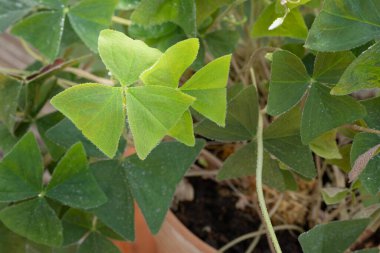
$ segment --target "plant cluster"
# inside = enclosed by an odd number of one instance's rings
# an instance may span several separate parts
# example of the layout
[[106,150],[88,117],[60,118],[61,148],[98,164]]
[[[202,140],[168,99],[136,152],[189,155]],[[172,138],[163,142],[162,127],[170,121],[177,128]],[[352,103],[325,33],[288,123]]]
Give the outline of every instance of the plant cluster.
[[[331,252],[344,252],[365,234],[374,234],[380,226],[380,99],[379,95],[380,81],[380,1],[330,0],[287,0],[263,1],[199,0],[111,0],[0,0],[0,32],[6,31],[20,38],[24,49],[37,60],[25,70],[0,68],[0,252],[120,252],[111,240],[134,241],[134,201],[139,206],[152,233],[158,233],[169,208],[177,185],[185,176],[186,172],[211,141],[221,146],[232,143],[237,149],[224,161],[215,178],[220,181],[255,176],[256,194],[265,226],[275,252],[281,252],[266,204],[264,186],[280,192],[296,191],[299,182],[317,180],[317,194],[324,203],[316,202],[317,208],[340,211],[348,203],[356,203],[360,210],[344,209],[346,218],[316,225],[297,237],[304,253]],[[135,147],[136,154],[125,158],[125,147]],[[343,183],[335,183],[330,174],[343,178]],[[356,252],[379,252],[374,248]]]

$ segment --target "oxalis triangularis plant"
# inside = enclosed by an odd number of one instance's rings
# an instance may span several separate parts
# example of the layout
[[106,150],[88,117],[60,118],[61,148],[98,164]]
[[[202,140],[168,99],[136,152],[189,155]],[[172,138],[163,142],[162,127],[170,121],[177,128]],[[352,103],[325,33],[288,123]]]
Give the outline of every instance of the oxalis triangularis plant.
[[[42,62],[53,61],[64,43],[63,32],[71,29],[92,51],[97,52],[117,83],[113,86],[105,85],[114,82],[76,84],[53,97],[50,102],[59,112],[38,119],[37,115],[48,98],[57,92],[48,78],[77,61],[63,62],[58,61],[31,75],[21,75],[17,72],[0,75],[0,118],[1,148],[7,147],[7,153],[0,163],[0,213],[1,227],[0,249],[17,252],[20,248],[9,250],[9,243],[38,251],[48,250],[45,246],[78,252],[93,252],[96,246],[105,252],[118,252],[109,239],[134,240],[133,201],[138,203],[152,232],[158,231],[169,207],[176,186],[206,143],[194,138],[194,131],[206,138],[244,144],[225,161],[217,177],[221,180],[256,174],[256,188],[263,219],[275,251],[282,252],[274,231],[281,227],[273,227],[265,205],[262,183],[284,191],[295,174],[308,181],[320,174],[323,166],[338,166],[347,178],[346,187],[331,187],[320,189],[324,202],[331,205],[358,198],[369,198],[367,212],[356,217],[346,212],[351,219],[321,224],[300,235],[299,240],[304,252],[345,252],[361,233],[378,229],[379,213],[377,196],[380,188],[379,164],[380,126],[380,101],[378,96],[360,101],[349,94],[379,87],[379,71],[380,47],[378,42],[380,1],[327,0],[309,30],[299,8],[312,6],[317,1],[272,1],[255,20],[249,35],[255,38],[276,36],[294,38],[298,43],[282,46],[266,57],[272,62],[267,106],[259,108],[259,94],[265,93],[251,85],[242,88],[237,85],[226,91],[230,59],[229,55],[218,58],[199,70],[182,85],[178,83],[185,70],[195,61],[200,45],[196,38],[181,41],[162,52],[116,31],[103,29],[107,28],[117,1],[82,0],[71,6],[65,0],[43,1],[0,2],[10,14],[0,16],[0,31],[20,19],[10,30],[33,45],[42,55]],[[200,1],[188,1],[184,13],[181,4],[169,6],[182,15],[165,15],[169,1],[154,2],[142,0],[130,18],[141,25],[161,24],[162,20],[176,23],[190,38],[196,34],[195,16],[206,23],[210,13],[202,9]],[[39,147],[32,133],[23,134],[30,124],[35,124],[50,154],[56,162],[44,169]],[[122,157],[128,129],[132,135],[137,154],[128,158]],[[161,27],[165,32],[178,31],[166,23]],[[129,32],[155,31],[131,26]],[[161,142],[162,138],[168,135],[180,142]],[[56,30],[42,29],[45,24],[55,24]],[[337,146],[336,137],[345,139],[345,145]],[[193,130],[192,113],[199,120]],[[52,171],[50,179],[43,176],[45,170]],[[213,34],[219,40],[230,41],[219,34]],[[23,113],[25,119],[19,120],[15,111]],[[210,42],[207,32],[200,40]],[[231,31],[222,29],[222,34],[232,35]],[[272,122],[263,128],[264,118]],[[48,36],[55,43],[44,43]],[[253,84],[255,74],[252,67]],[[379,250],[369,249],[371,253]]]

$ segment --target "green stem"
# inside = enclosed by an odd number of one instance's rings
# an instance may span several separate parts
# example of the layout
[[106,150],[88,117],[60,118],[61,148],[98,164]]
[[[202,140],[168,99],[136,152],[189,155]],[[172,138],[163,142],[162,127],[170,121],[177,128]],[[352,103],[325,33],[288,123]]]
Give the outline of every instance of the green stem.
[[258,116],[257,140],[257,157],[256,180],[256,186],[259,204],[264,221],[271,240],[273,244],[276,253],[282,253],[282,251],[279,244],[272,225],[268,211],[266,207],[263,190],[262,180],[263,162],[263,118],[261,113],[259,113]]
[[112,18],[112,22],[127,26],[130,26],[132,23],[132,21],[118,16],[113,16]]

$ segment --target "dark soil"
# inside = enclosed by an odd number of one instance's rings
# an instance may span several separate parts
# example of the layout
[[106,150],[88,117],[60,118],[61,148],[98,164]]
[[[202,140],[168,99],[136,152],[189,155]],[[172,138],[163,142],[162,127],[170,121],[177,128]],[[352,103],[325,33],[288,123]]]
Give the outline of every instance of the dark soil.
[[[181,221],[195,234],[210,245],[218,249],[239,236],[252,232],[257,231],[261,223],[260,219],[257,213],[253,211],[253,207],[248,210],[238,210],[235,206],[238,199],[232,190],[227,186],[219,184],[212,180],[207,180],[199,178],[190,178],[189,181],[194,187],[195,195],[194,201],[180,202],[176,210],[172,210]],[[282,231],[277,233],[279,241],[284,253],[303,253],[297,240],[297,235],[292,234],[287,231]],[[251,238],[238,244],[228,250],[227,253],[244,253],[251,243]],[[271,253],[268,245],[266,236],[262,236],[260,241],[254,252],[257,253]]]

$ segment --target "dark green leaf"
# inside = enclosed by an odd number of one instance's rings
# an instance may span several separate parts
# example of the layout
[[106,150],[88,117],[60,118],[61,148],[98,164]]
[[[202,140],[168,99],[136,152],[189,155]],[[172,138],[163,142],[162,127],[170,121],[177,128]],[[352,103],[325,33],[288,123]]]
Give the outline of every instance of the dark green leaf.
[[264,148],[283,163],[299,174],[307,178],[312,178],[316,176],[316,172],[311,152],[308,146],[302,144],[299,131],[299,127],[301,114],[299,106],[294,108],[294,109],[282,115],[264,130]]
[[240,35],[238,31],[234,30],[226,30],[222,29],[224,30],[218,30],[207,34],[204,38],[207,44],[207,47],[211,54],[215,57],[219,57],[224,55],[233,53],[237,45]]
[[[380,175],[379,171],[380,165],[380,155],[379,153],[369,160],[369,161],[362,172],[360,173],[359,178],[363,185],[368,191],[370,193],[374,195],[380,191]],[[378,135],[367,133],[360,133],[355,136],[351,151],[351,166],[353,166],[358,157],[373,147],[380,144],[380,136]]]
[[43,11],[28,17],[15,25],[12,29],[11,32],[15,35],[19,36],[28,42],[42,53],[49,61],[53,61],[57,56],[59,52],[60,44],[61,39],[63,31],[65,19],[64,11],[63,9],[59,9],[55,11]]
[[111,18],[113,14],[115,8],[118,2],[117,0],[82,0],[70,8],[68,15],[72,26],[78,35],[85,44],[94,52],[98,52],[98,39],[100,31],[109,27],[111,23]]
[[86,138],[83,135],[80,130],[78,130],[75,126],[69,119],[65,118],[60,122],[53,127],[48,130],[46,134],[47,138],[53,142],[67,149],[69,148],[77,142],[80,141],[83,145],[85,149],[88,156],[95,157],[105,157],[105,155],[93,144]]
[[25,247],[24,242],[25,244],[25,239],[18,235],[12,232],[8,229],[2,224],[0,222],[0,235],[1,233],[0,242],[0,252],[8,253],[25,253]]
[[196,6],[196,20],[198,25],[200,25],[216,11],[221,7],[225,5],[231,4],[235,1],[231,0],[195,0]]
[[0,124],[0,141],[1,139],[0,146],[0,152],[1,154],[8,153],[11,149],[16,143],[17,142],[17,138],[12,135],[9,131],[8,128],[1,123]]
[[16,112],[18,104],[18,100],[22,86],[20,82],[7,76],[0,74],[0,122],[3,122],[4,125],[7,126],[10,131],[13,132],[13,128],[17,118],[16,116]]
[[71,207],[86,209],[93,208],[105,203],[107,199],[106,197],[99,187],[94,177],[88,167],[86,155],[83,147],[81,143],[78,143],[68,150],[64,157],[60,161],[56,167],[52,176],[52,178],[46,190],[46,196],[59,201],[60,202]]
[[319,82],[323,83],[336,84],[339,80],[341,76],[346,69],[355,58],[354,54],[350,51],[345,51],[341,52],[330,53],[324,52],[319,52],[316,57],[314,65],[313,79]]
[[132,14],[131,19],[135,22],[142,25],[155,25],[170,21],[178,25],[188,34],[195,37],[197,31],[196,28],[196,9],[194,0],[168,0],[158,1],[142,0],[140,4],[137,8]]
[[63,156],[62,155],[66,152],[64,148],[51,141],[50,139],[46,137],[46,133],[48,129],[52,127],[56,124],[63,119],[63,115],[58,112],[54,112],[54,113],[49,114],[37,119],[36,124],[40,135],[44,142],[44,143],[49,151],[50,154],[55,161],[56,161]]
[[[124,237],[126,239],[132,241],[134,240],[134,205],[132,196],[130,190],[130,186],[128,182],[126,172],[117,160],[110,160],[108,161],[101,161],[91,165],[91,169],[100,186],[107,196],[108,200],[105,204],[91,210],[102,222]],[[110,210],[112,210],[112,215],[110,215]]]
[[62,219],[63,231],[63,236],[64,240],[63,242],[63,246],[71,244],[79,241],[86,233],[92,229],[93,215],[77,209],[69,209],[64,215]]
[[312,140],[326,132],[337,127],[354,121],[363,118],[366,114],[365,108],[350,96],[334,96],[330,95],[330,89],[322,84],[314,83],[311,88],[304,107],[301,124],[301,137],[304,144],[310,143]]
[[204,145],[204,141],[197,141],[195,147],[188,147],[176,142],[166,142],[162,143],[156,148],[152,152],[146,159],[142,161],[135,155],[128,158],[124,161],[123,166],[126,171],[131,190],[134,197],[139,205],[151,231],[157,233],[164,219],[174,194],[176,186],[183,177],[186,171],[194,161],[200,151]]
[[[217,177],[218,180],[222,180],[242,177],[255,175],[256,171],[257,159],[257,142],[251,142],[240,149],[230,156],[228,158],[224,163],[222,168],[218,174]],[[280,191],[284,191],[286,188],[285,182],[282,174],[278,165],[275,161],[271,159],[269,154],[265,152],[264,154],[263,171],[263,183],[271,187],[275,188]]]
[[229,101],[226,119],[226,126],[223,128],[214,123],[209,120],[205,119],[198,124],[195,129],[196,132],[208,138],[224,141],[234,141],[251,140],[255,135],[257,126],[258,108],[258,100],[256,90],[252,85],[251,87],[246,88],[239,93],[234,98]]
[[380,34],[380,18],[378,14],[380,11],[380,2],[371,0],[366,1],[346,0],[325,0],[324,5],[322,10],[314,22],[309,33],[305,46],[314,50],[321,51],[338,51],[347,50],[361,45],[379,36]]
[[120,253],[119,249],[110,241],[107,238],[96,232],[91,232],[88,236],[85,241],[81,244],[77,252],[78,253],[106,253],[104,252],[111,253]]
[[39,147],[32,133],[27,133],[13,148],[3,159],[0,164],[0,201],[8,202],[21,200],[36,196],[42,191],[42,183],[43,165]]
[[310,84],[310,78],[302,61],[295,55],[287,51],[280,50],[273,53],[271,80],[269,88],[268,108],[267,109],[268,114],[273,115],[278,115],[287,111],[295,105],[304,95]]
[[278,36],[288,37],[302,40],[306,39],[308,30],[301,14],[297,8],[292,9],[288,14],[282,24],[278,27],[274,29],[269,30],[269,28],[276,19],[282,17],[276,12],[275,7],[276,3],[273,2],[261,13],[256,22],[253,26],[252,31],[252,35],[255,37]]
[[355,240],[363,231],[369,223],[369,219],[357,219],[359,220],[335,221],[327,224],[317,225],[312,229],[306,232],[301,234],[298,239],[302,247],[304,253],[325,253],[330,252],[343,253]]
[[128,35],[135,39],[158,39],[165,36],[172,34],[178,27],[178,26],[170,22],[169,22],[158,25],[146,26],[133,23],[128,27]]
[[380,105],[380,97],[376,97],[371,99],[360,101],[361,104],[364,105],[367,111],[367,115],[364,118],[364,120],[367,124],[369,128],[380,130],[380,109],[379,111]]
[[41,198],[35,198],[35,199],[26,201],[6,208],[0,211],[0,219],[9,229],[18,234],[38,243],[50,246],[60,246],[63,240],[62,226],[60,221],[53,210],[47,203],[45,199]]
[[20,0],[14,1],[4,0],[0,0],[0,32],[4,31],[11,25],[22,18],[23,17],[30,12],[37,3],[36,1],[32,0]]
[[[344,95],[360,90],[365,89],[376,88],[380,88],[380,41],[374,45],[364,52],[356,59],[350,64],[341,77],[337,85],[332,89],[331,94],[338,95]],[[379,6],[380,9],[380,3]]]

